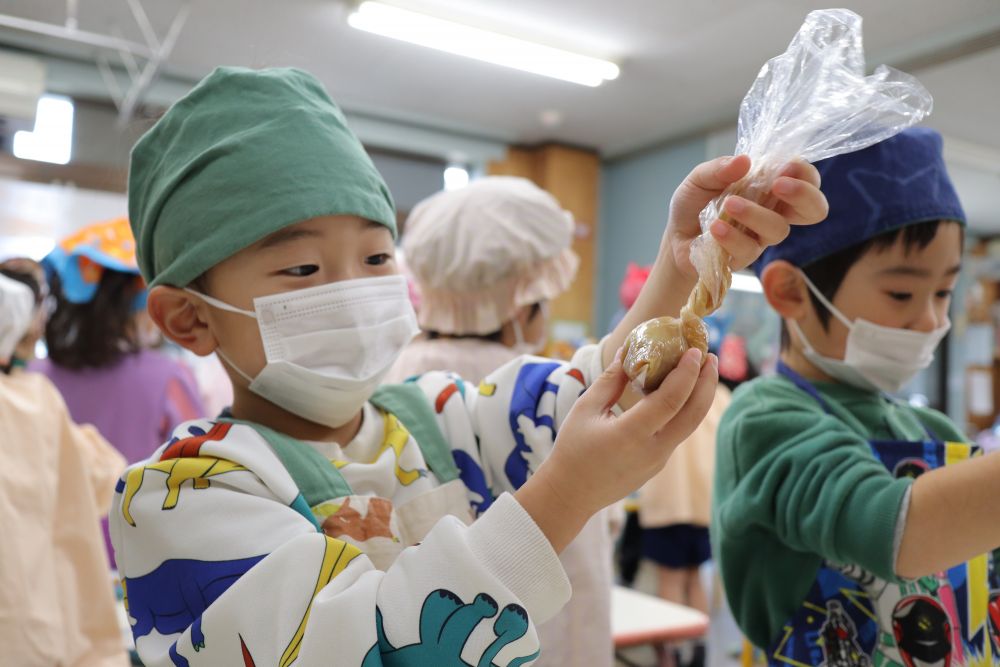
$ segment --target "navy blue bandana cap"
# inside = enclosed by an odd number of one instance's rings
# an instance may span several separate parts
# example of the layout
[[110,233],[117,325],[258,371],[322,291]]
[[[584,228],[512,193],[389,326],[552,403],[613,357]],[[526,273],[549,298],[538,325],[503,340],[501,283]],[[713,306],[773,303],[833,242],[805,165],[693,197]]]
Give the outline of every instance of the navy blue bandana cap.
[[815,163],[822,179],[821,188],[829,203],[830,213],[824,221],[815,225],[793,227],[789,236],[780,244],[768,248],[753,266],[758,277],[767,265],[776,260],[784,260],[801,267],[895,229],[933,220],[952,220],[966,225],[966,217],[943,160],[941,136],[936,131],[915,126],[861,151],[839,155]]

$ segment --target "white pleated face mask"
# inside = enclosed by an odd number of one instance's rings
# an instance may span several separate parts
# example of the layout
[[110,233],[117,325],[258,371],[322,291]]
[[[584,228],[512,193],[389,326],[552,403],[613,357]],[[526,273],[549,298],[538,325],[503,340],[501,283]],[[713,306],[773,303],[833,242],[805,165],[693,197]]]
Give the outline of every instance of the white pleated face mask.
[[372,395],[403,349],[419,331],[404,276],[394,275],[337,282],[254,299],[254,311],[240,309],[212,297],[188,290],[216,308],[245,315],[257,320],[266,357],[265,367],[253,379],[237,367],[220,349],[216,351],[233,369],[248,381],[250,390],[278,406],[310,421],[332,427],[342,426],[355,416]]
[[802,342],[804,356],[818,368],[838,381],[866,390],[894,393],[899,391],[922,370],[928,367],[934,359],[934,352],[951,327],[950,321],[929,333],[882,326],[860,318],[850,321],[821,293],[804,273],[800,272],[810,290],[823,305],[849,329],[844,360],[827,357],[816,352],[794,319],[790,324]]

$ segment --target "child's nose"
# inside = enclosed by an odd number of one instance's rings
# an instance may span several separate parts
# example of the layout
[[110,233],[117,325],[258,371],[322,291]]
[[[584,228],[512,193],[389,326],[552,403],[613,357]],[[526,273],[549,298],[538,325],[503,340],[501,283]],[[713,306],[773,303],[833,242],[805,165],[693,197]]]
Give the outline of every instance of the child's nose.
[[913,326],[914,329],[921,332],[928,332],[933,331],[943,325],[947,317],[947,313],[941,309],[938,305],[932,301],[925,305],[918,319]]

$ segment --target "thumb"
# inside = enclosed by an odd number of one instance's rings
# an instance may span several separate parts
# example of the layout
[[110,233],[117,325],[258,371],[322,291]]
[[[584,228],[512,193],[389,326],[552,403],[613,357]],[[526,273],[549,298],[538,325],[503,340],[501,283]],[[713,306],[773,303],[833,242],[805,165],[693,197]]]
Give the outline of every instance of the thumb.
[[728,187],[746,175],[750,168],[750,158],[744,155],[721,157],[700,164],[691,171],[675,192],[671,201],[671,208],[674,215],[685,217],[692,216],[696,218],[709,202],[720,194]]
[[578,403],[585,403],[588,409],[597,410],[604,412],[611,409],[620,399],[628,382],[628,377],[624,371],[622,361],[624,357],[624,346],[618,350],[613,361],[591,385],[579,399]]

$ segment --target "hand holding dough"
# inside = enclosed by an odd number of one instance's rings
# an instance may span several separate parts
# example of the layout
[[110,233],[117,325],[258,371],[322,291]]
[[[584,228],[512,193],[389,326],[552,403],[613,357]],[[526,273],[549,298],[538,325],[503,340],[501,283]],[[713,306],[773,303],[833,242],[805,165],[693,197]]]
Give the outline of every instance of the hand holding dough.
[[635,328],[626,339],[623,364],[626,374],[647,393],[655,390],[676,366],[685,352],[691,348],[699,348],[703,354],[703,363],[707,360],[708,332],[703,320],[684,307],[680,318],[662,317],[647,321]]

